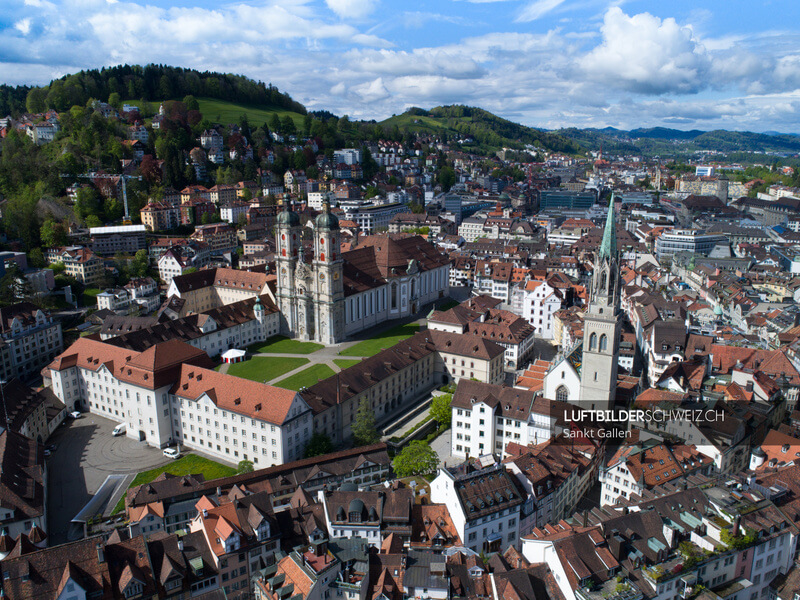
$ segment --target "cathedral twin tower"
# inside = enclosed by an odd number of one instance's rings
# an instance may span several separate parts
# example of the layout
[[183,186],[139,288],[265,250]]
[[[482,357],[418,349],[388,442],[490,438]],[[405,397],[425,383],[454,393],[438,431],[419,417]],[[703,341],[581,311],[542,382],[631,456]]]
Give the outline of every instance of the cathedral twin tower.
[[340,249],[341,241],[338,218],[330,212],[329,202],[324,203],[322,212],[316,219],[312,230],[314,236],[313,253],[311,257],[306,257],[303,246],[303,228],[298,215],[291,210],[287,202],[277,217],[276,232],[277,303],[282,315],[282,334],[292,338],[315,341],[327,345],[335,344],[345,339],[345,299],[343,283],[343,262]]

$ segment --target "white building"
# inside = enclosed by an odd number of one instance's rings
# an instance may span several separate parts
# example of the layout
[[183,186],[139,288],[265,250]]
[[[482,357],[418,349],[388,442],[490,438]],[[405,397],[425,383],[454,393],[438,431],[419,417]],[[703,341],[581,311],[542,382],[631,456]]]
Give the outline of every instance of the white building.
[[549,402],[537,400],[534,392],[475,381],[461,379],[451,402],[452,426],[451,455],[459,457],[476,457],[491,453],[501,456],[505,455],[507,445],[512,442],[522,446],[545,442],[555,433],[556,418],[549,409]]
[[460,475],[456,475],[445,469],[440,469],[438,475],[431,484],[431,501],[446,505],[463,544],[476,552],[496,552],[511,545],[517,545],[519,541],[520,508],[525,499],[524,491],[515,478],[500,465],[489,468]]
[[0,378],[5,381],[15,378],[26,380],[38,377],[40,369],[56,356],[63,348],[62,328],[60,321],[54,321],[51,315],[28,301],[0,308]]
[[310,406],[295,392],[216,372],[206,353],[176,339],[153,346],[141,353],[82,337],[49,366],[54,393],[69,407],[87,410],[127,426],[127,435],[159,448],[175,444],[195,449],[232,463],[250,459],[257,467],[265,467],[302,458],[305,446],[312,435],[313,421]]
[[544,339],[554,339],[554,313],[562,307],[562,297],[560,292],[545,281],[528,281],[512,290],[512,303],[517,302],[521,307],[521,314],[534,328],[537,336]]

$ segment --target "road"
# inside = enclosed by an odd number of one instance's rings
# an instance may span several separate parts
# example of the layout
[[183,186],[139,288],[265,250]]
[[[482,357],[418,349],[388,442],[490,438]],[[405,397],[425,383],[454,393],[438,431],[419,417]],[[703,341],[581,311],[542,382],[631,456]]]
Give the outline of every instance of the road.
[[49,545],[64,543],[68,541],[71,520],[80,511],[110,474],[132,474],[164,464],[168,461],[159,450],[124,436],[113,437],[111,433],[116,423],[103,417],[86,413],[82,418],[75,420],[69,419],[48,439],[48,444],[57,443],[57,449],[46,461],[48,483],[47,508]]

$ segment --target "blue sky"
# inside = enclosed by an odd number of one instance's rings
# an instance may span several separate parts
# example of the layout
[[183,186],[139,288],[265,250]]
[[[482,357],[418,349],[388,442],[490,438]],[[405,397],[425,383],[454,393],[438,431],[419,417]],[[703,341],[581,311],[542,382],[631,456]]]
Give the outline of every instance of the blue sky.
[[430,107],[453,103],[476,105],[523,124],[548,128],[564,126],[714,128],[800,132],[800,5],[794,0],[745,1],[557,0],[279,0],[214,2],[201,0],[5,0],[0,18],[0,81],[11,84],[43,83],[63,74],[112,64],[153,62],[244,74],[276,85],[312,109],[326,109],[355,118],[381,119],[412,106]]

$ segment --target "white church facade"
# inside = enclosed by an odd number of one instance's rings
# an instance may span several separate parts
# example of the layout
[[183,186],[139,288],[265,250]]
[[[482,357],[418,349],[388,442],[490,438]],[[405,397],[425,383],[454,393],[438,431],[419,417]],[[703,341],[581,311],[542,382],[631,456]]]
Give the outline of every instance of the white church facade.
[[303,245],[303,229],[298,215],[285,205],[277,220],[276,235],[277,302],[282,315],[282,333],[290,337],[330,345],[344,341],[349,336],[374,326],[419,313],[423,306],[448,295],[450,259],[420,236],[396,235],[367,236],[360,241],[357,248],[341,254],[341,235],[338,221],[327,202],[311,227],[314,240],[312,254],[306,254]]

